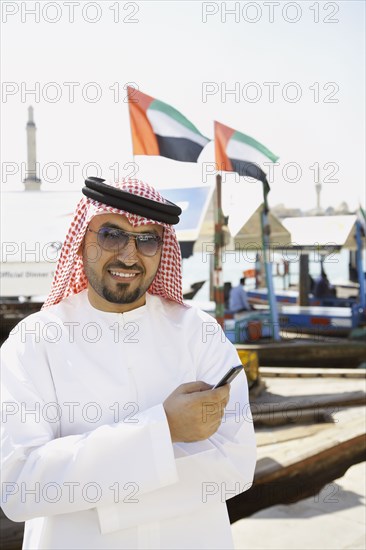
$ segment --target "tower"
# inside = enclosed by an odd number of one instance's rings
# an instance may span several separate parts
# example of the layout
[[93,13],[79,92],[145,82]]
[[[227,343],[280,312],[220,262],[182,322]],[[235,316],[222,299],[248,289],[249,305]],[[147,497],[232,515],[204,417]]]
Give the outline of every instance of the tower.
[[321,187],[322,187],[320,183],[318,183],[315,185],[317,198],[316,203],[316,208],[317,214],[320,214],[322,211],[320,203],[320,201]]
[[27,163],[26,178],[24,179],[25,189],[27,191],[40,190],[41,180],[37,176],[36,149],[36,127],[33,118],[33,107],[29,105],[28,110],[28,120],[26,128],[27,136]]

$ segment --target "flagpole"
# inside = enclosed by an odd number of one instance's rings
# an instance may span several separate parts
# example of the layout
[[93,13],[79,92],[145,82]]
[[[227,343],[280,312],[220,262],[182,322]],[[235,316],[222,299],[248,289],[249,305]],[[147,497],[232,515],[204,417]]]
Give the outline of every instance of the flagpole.
[[214,299],[216,304],[215,309],[215,316],[217,321],[224,330],[224,297],[223,282],[222,259],[223,231],[223,219],[221,195],[221,183],[222,179],[220,174],[217,174],[216,179],[216,195],[214,212],[215,210],[215,239],[214,262],[214,275],[213,279],[214,285]]
[[263,250],[263,258],[266,278],[268,299],[270,308],[271,323],[273,328],[273,336],[274,340],[279,341],[280,339],[279,323],[277,303],[274,291],[272,271],[272,264],[270,260],[270,226],[268,220],[268,215],[269,209],[267,200],[268,184],[263,183],[263,187],[264,203],[261,215],[262,242]]
[[363,249],[362,245],[361,228],[361,222],[358,220],[356,220],[356,241],[357,245],[356,256],[358,277],[359,287],[359,304],[363,311],[366,307],[365,282],[365,279],[363,271],[363,266],[362,255]]
[[[127,101],[128,109],[128,114],[130,125],[130,132],[131,142],[132,152],[132,156],[134,167],[135,169],[136,167],[135,157],[134,150],[133,138],[132,127],[132,118],[130,108],[130,104],[129,91],[128,94],[128,103]],[[135,171],[135,175],[138,172],[138,168],[136,173]]]

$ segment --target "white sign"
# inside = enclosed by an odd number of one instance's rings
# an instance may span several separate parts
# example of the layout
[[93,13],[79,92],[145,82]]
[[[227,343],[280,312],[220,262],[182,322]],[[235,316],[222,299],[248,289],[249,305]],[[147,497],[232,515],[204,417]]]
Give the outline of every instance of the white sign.
[[2,297],[17,296],[32,296],[45,295],[49,292],[55,271],[56,264],[49,262],[39,262],[35,263],[25,262],[10,262],[1,264],[0,275],[0,294]]

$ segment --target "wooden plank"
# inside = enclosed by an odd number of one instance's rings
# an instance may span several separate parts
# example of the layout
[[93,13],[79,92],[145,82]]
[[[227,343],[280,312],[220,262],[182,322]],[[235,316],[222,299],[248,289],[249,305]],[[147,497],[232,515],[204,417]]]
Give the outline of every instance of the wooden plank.
[[328,342],[288,340],[280,343],[240,344],[236,345],[237,350],[251,350],[257,352],[260,366],[293,367],[291,366],[317,368],[322,367],[345,368],[358,367],[362,362],[366,360],[366,343],[357,341],[334,339]]
[[309,425],[312,425],[322,423],[331,423],[335,421],[331,413],[334,413],[334,406],[331,410],[325,409],[321,409],[317,408],[301,409],[285,410],[280,412],[266,411],[265,412],[253,413],[253,419],[256,431],[257,429],[263,427],[271,427],[273,431],[274,427],[282,426],[301,425],[305,424],[309,429]]
[[366,380],[357,378],[327,377],[322,378],[312,377],[270,377],[261,379],[267,388],[251,400],[252,404],[282,402],[289,400],[298,403],[299,407],[304,400],[311,400],[317,403],[319,395],[326,396],[334,396],[337,394],[341,395],[343,394],[351,397],[353,392],[360,392],[365,393],[366,387]]
[[339,445],[361,438],[365,438],[366,424],[366,408],[351,411],[342,411],[336,423],[324,425],[324,429],[317,432],[305,439],[301,438],[296,441],[292,440],[281,445],[274,444],[258,448],[258,460],[255,475],[255,479],[260,479],[264,480],[275,479],[285,473],[282,469],[295,466],[302,467],[301,464],[308,459],[327,450],[332,449],[337,453],[336,449]]
[[290,398],[286,396],[276,396],[276,401],[269,401],[270,397],[260,396],[251,405],[253,415],[259,415],[265,413],[272,413],[284,411],[291,411],[303,409],[312,409],[327,408],[366,405],[366,394],[362,391],[355,391],[353,392],[345,392],[342,394],[337,393],[333,394],[327,394],[295,396]]
[[256,430],[256,439],[257,447],[264,447],[268,445],[272,445],[303,438],[309,437],[324,430],[324,424],[313,424],[313,425],[289,427],[283,428],[273,428],[269,431],[260,430]]
[[366,409],[353,408],[340,411],[338,418],[339,422],[332,425],[324,425],[324,429],[314,429],[310,436],[264,445],[258,447],[258,461],[253,486],[247,491],[231,499],[227,503],[230,520],[232,522],[250,515],[260,510],[276,504],[288,504],[319,493],[325,485],[342,476],[351,465],[364,461],[366,457],[365,418]]
[[260,367],[260,374],[263,378],[276,377],[292,378],[296,377],[301,378],[353,378],[366,379],[366,370],[358,368],[317,368],[299,367],[296,366],[292,367]]
[[249,490],[226,502],[231,523],[248,516],[262,509],[278,504],[290,504],[311,496],[319,494],[324,487],[345,474],[349,467],[366,459],[365,439],[363,435],[343,443],[334,448],[328,449],[311,457],[307,461],[303,461],[300,468],[282,468],[281,475],[276,480],[268,481],[257,480]]

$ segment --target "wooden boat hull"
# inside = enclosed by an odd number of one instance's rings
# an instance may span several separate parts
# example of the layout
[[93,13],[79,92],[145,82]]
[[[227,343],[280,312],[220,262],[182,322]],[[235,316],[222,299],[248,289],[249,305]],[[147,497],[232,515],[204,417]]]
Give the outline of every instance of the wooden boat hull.
[[366,411],[365,374],[362,369],[346,369],[342,371],[325,369],[294,369],[277,369],[277,376],[273,377],[271,369],[263,369],[262,373],[267,387],[266,391],[251,400],[253,419],[256,433],[258,458],[253,485],[250,489],[227,502],[231,523],[248,516],[264,508],[279,504],[290,504],[313,495],[314,499],[319,498],[320,491],[325,487],[326,498],[338,498],[335,480],[344,475],[348,468],[366,459]]
[[323,487],[330,484],[329,497],[331,497],[331,491],[335,486],[332,482],[345,474],[349,467],[366,460],[366,444],[364,435],[359,435],[342,443],[335,448],[331,448],[310,457],[302,462],[279,470],[278,474],[255,480],[253,486],[247,491],[227,501],[228,510],[231,523],[253,514],[262,509],[278,504],[290,504],[313,495],[319,494]]
[[237,344],[236,348],[239,354],[243,351],[251,350],[257,352],[260,366],[288,366],[295,365],[299,367],[318,367],[322,366],[335,367],[357,367],[362,363],[366,361],[366,343],[362,342],[345,340],[341,341],[337,339],[333,340],[328,342],[305,341],[277,342],[254,344]]
[[40,310],[44,302],[32,302],[28,301],[24,302],[5,300],[1,300],[0,307],[0,335],[1,339],[7,338],[11,330],[21,321],[27,316]]

